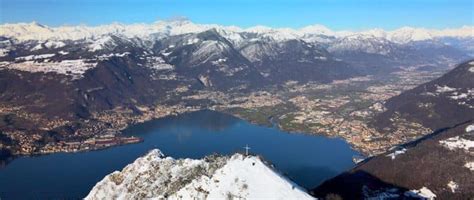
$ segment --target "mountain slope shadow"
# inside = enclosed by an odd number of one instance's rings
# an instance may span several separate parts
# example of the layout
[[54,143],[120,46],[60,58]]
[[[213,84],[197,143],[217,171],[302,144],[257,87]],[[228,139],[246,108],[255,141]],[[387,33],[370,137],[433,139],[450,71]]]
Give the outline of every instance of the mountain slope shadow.
[[[386,192],[391,194],[398,195],[408,190],[408,189],[389,183],[385,182],[366,171],[362,170],[355,170],[357,171],[352,171],[341,174],[334,178],[326,181],[315,189],[311,191],[311,194],[319,198],[332,199],[342,198],[343,199],[366,199],[367,197],[380,195],[381,193]],[[369,196],[365,196],[364,193],[367,195]]]

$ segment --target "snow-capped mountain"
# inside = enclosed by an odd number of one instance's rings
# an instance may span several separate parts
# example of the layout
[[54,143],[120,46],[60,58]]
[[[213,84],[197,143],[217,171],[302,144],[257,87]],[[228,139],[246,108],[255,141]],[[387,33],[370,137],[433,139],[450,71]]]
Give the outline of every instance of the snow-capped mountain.
[[336,40],[329,46],[328,50],[331,52],[362,52],[372,54],[388,55],[393,52],[396,47],[396,45],[392,43],[388,40],[383,37],[377,37],[373,35],[356,34],[349,36],[340,38]]
[[323,35],[337,37],[343,37],[360,34],[365,35],[370,35],[376,37],[382,37],[390,41],[400,43],[405,43],[415,41],[428,40],[443,37],[454,37],[461,38],[474,37],[474,27],[470,26],[466,26],[456,29],[444,29],[440,30],[432,29],[405,27],[390,31],[386,31],[382,29],[376,29],[360,31],[334,31],[322,25],[311,25],[299,29],[283,28],[274,28],[262,26],[257,26],[243,29],[235,26],[224,26],[213,24],[196,24],[184,19],[160,21],[149,24],[125,24],[115,23],[108,25],[94,26],[94,27],[82,25],[74,26],[48,27],[35,22],[29,23],[7,24],[0,25],[1,30],[0,35],[7,37],[12,37],[22,41],[29,40],[75,40],[89,38],[97,38],[103,35],[112,34],[121,34],[130,37],[142,37],[157,34],[168,35],[177,35],[191,33],[196,33],[212,29],[219,29],[229,33],[241,33],[245,32],[258,34],[282,40],[295,39],[310,35]]
[[121,171],[113,172],[96,184],[85,199],[155,199],[232,199],[236,198],[241,199],[314,199],[305,190],[281,175],[258,157],[238,154],[231,156],[209,156],[199,160],[187,159],[174,159],[170,157],[166,157],[156,148],[127,166]]
[[428,30],[426,29],[418,29],[410,27],[403,27],[401,28],[396,30],[388,33],[386,36],[388,40],[398,43],[406,43],[416,41],[431,40],[436,36]]
[[[99,38],[102,36],[111,34],[122,35],[129,37],[146,37],[152,35],[175,35],[200,32],[214,28],[221,27],[217,25],[205,25],[195,24],[186,20],[172,20],[168,21],[160,21],[150,24],[131,24],[129,25],[117,23],[92,27],[83,25],[77,26],[48,27],[35,22],[29,23],[7,24],[1,25],[1,30],[0,35],[7,37],[15,38],[21,41],[32,40],[74,40]],[[228,29],[233,30],[230,26]]]
[[[230,45],[252,62],[262,61],[262,57],[275,57],[281,49],[277,47],[291,41],[300,41],[316,47],[318,52],[323,48],[336,55],[336,58],[351,62],[354,54],[361,58],[361,53],[365,53],[366,60],[377,62],[383,61],[383,65],[418,64],[428,61],[440,64],[466,59],[468,55],[472,55],[474,33],[474,27],[466,26],[456,29],[449,29],[439,30],[419,28],[405,27],[391,31],[376,29],[356,32],[352,31],[335,31],[321,25],[315,25],[304,27],[300,29],[282,28],[274,28],[259,26],[244,29],[233,26],[222,26],[214,24],[195,24],[188,20],[169,20],[146,24],[124,24],[116,23],[98,26],[71,26],[49,27],[34,22],[30,23],[6,24],[0,25],[1,50],[0,58],[11,56],[15,57],[27,52],[31,54],[49,49],[62,50],[71,46],[78,46],[82,49],[92,52],[107,49],[112,53],[117,53],[115,47],[122,46],[136,46],[148,51],[153,50],[153,46],[161,40],[176,36],[197,37],[191,36],[212,30],[231,44],[225,45],[208,43],[200,46],[208,50],[198,51],[194,55],[204,56],[214,47],[219,48]],[[430,53],[430,56],[421,55],[412,47],[422,43],[429,48],[444,45],[443,51]],[[186,39],[183,44],[202,43],[195,39]],[[169,44],[170,48],[180,44]],[[328,57],[321,54],[319,57]],[[356,65],[360,64],[357,60]]]

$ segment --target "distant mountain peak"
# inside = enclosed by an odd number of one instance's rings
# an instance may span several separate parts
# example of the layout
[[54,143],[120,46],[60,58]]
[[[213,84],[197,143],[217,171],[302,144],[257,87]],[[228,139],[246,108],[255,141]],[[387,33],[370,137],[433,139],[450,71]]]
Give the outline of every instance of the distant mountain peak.
[[323,25],[317,24],[313,25],[312,25],[304,27],[300,29],[299,28],[299,33],[300,32],[304,34],[311,34],[328,35],[334,35],[335,33],[334,31]]

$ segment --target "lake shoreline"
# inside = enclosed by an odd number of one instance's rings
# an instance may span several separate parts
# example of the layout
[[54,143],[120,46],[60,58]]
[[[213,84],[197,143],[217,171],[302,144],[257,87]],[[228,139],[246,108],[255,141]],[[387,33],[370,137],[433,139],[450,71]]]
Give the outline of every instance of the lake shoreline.
[[[349,144],[353,150],[357,151],[362,156],[367,157],[371,154],[362,150],[357,148],[342,137],[323,133],[309,133],[301,131],[290,130],[286,129],[275,122],[272,122],[269,118],[269,122],[273,125],[259,123],[245,118],[234,113],[223,110],[215,110],[207,108],[202,109],[189,111],[177,114],[173,113],[171,114],[154,118],[140,122],[127,124],[125,128],[114,130],[120,132],[119,137],[123,137],[124,135],[122,131],[134,126],[139,125],[156,120],[165,119],[171,117],[175,117],[181,115],[185,115],[190,113],[206,111],[211,111],[216,112],[234,117],[245,121],[249,123],[254,125],[277,129],[282,131],[288,134],[298,134],[312,136],[321,136],[343,140]],[[42,152],[36,152],[29,154],[13,154],[9,157],[0,157],[0,169],[4,167],[14,160],[21,157],[34,157],[47,155],[59,153],[77,153],[94,151],[98,151],[110,148],[112,148],[124,145],[134,144],[138,143],[143,142],[143,139],[138,137],[140,141],[136,142],[124,143],[119,143],[106,146],[89,149],[81,149],[73,151]],[[85,142],[83,141],[77,141],[80,142]]]

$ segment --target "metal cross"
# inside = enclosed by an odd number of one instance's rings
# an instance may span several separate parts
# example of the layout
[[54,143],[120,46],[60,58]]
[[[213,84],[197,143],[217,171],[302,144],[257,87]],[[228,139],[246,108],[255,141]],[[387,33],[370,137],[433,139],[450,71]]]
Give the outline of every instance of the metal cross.
[[248,145],[248,144],[244,147],[243,147],[246,151],[246,156],[248,156],[249,152],[248,153],[249,149],[251,149]]

